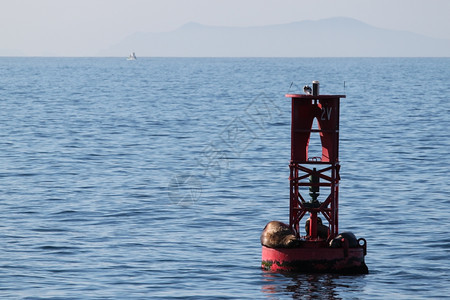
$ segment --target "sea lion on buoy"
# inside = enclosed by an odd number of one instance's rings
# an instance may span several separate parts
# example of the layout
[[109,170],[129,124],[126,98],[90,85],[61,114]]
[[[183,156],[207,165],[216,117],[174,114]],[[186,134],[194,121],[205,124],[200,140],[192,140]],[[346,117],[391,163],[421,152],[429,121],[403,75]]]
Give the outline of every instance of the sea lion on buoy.
[[[324,226],[320,217],[317,217],[317,233],[318,237],[325,239],[329,238],[328,237],[328,226],[325,225]],[[310,218],[306,219],[305,228],[307,235],[309,235]]]
[[329,246],[332,248],[338,248],[343,247],[343,242],[344,239],[348,241],[348,247],[351,248],[355,248],[359,246],[358,240],[357,239],[355,235],[351,232],[343,232],[330,241]]
[[265,227],[261,235],[260,239],[262,245],[271,248],[291,248],[296,247],[299,243],[294,233],[287,224],[277,221],[270,221]]

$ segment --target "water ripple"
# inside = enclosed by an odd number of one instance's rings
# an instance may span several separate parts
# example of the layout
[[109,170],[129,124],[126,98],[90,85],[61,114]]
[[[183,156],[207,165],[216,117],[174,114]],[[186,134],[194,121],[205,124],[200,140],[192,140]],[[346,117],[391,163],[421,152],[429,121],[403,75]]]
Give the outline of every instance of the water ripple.
[[[160,58],[141,59],[132,64],[117,58],[0,58],[0,143],[1,237],[0,297],[8,299],[335,299],[438,298],[448,294],[450,241],[448,237],[450,192],[448,147],[450,139],[448,93],[449,59],[389,58],[258,59],[246,58],[227,59],[211,58],[196,59]],[[340,227],[367,239],[369,276],[345,276],[325,274],[278,274],[261,270],[259,235],[266,222],[276,219],[287,222],[289,189],[290,105],[284,94],[293,80],[298,87],[309,83],[318,78],[325,93],[347,94],[341,105],[340,144],[341,168],[340,199]],[[248,109],[259,103],[270,106],[268,111]],[[426,86],[431,79],[436,90]]]

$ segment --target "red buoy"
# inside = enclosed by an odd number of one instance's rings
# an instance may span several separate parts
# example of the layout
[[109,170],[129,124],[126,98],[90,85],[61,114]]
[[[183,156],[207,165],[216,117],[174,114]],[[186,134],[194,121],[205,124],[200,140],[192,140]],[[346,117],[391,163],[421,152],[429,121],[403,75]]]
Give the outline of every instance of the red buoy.
[[[346,95],[319,95],[317,85],[317,92],[312,94],[287,94],[286,97],[292,98],[291,142],[290,181],[290,196],[289,229],[283,230],[282,235],[291,235],[289,243],[281,243],[277,245],[266,243],[268,232],[264,233],[261,239],[262,247],[262,269],[274,271],[321,272],[360,274],[369,273],[364,260],[366,253],[366,242],[363,238],[358,239],[351,233],[347,232],[339,234],[338,225],[338,206],[339,172],[340,168],[338,156],[339,144],[339,117],[340,99]],[[319,133],[322,150],[320,156],[315,156],[308,151],[309,142],[312,133]],[[305,223],[305,235],[301,234],[300,223],[305,216],[309,216]],[[313,128],[313,119],[317,120],[318,128]],[[280,234],[280,230],[269,234]],[[272,240],[283,241],[279,238]],[[308,192],[310,197],[305,197]],[[295,242],[290,241],[295,238]]]

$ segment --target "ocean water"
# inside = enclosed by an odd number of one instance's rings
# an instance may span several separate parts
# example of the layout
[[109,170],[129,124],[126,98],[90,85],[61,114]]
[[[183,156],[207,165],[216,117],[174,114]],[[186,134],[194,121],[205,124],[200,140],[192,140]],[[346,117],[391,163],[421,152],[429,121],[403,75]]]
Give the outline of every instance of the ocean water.
[[[134,62],[121,58],[0,58],[0,299],[429,299],[448,298],[450,294],[450,176],[450,58],[140,58]],[[340,231],[351,231],[368,241],[368,275],[350,276],[323,274],[279,274],[261,270],[260,232],[270,220],[288,221],[290,138],[290,101],[284,94],[298,92],[313,80],[320,80],[322,94],[347,94],[341,103],[340,146],[341,177],[340,188]]]

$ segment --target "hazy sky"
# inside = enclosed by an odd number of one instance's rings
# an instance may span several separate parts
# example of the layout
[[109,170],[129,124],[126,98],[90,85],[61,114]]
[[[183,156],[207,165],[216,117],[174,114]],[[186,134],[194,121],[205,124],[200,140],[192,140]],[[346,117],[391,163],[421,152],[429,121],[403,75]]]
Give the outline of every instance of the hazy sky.
[[196,22],[208,25],[241,26],[251,26],[286,23],[304,20],[313,20],[341,16],[355,18],[371,25],[388,29],[405,30],[433,37],[450,39],[450,0],[312,0],[308,1],[298,0],[0,0],[0,54],[51,55],[74,56],[95,56],[98,51],[118,42],[126,36],[137,31],[146,32],[171,31],[188,22]]

